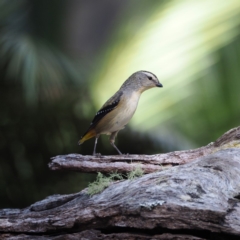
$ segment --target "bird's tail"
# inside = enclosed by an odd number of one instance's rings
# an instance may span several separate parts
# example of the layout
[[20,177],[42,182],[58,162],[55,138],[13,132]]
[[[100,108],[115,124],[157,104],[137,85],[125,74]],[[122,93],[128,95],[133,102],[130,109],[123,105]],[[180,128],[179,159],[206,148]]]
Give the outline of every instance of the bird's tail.
[[96,136],[96,132],[92,129],[88,131],[81,137],[82,138],[78,141],[78,145],[81,145],[82,144],[87,140],[95,136]]

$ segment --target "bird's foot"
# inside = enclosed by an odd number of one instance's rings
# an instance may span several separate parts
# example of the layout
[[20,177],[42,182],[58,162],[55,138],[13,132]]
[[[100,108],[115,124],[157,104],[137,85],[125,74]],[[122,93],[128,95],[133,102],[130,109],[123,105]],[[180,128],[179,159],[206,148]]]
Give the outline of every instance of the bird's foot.
[[101,153],[93,153],[93,156],[98,157],[102,156],[101,155]]

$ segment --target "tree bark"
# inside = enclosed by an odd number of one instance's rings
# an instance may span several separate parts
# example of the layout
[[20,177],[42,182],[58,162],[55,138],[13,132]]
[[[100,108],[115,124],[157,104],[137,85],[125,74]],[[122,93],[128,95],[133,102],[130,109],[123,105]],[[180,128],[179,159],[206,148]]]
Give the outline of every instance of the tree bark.
[[116,172],[122,173],[129,172],[133,170],[137,167],[141,167],[144,173],[149,173],[164,170],[172,166],[184,164],[192,161],[202,156],[205,156],[225,148],[236,147],[240,147],[240,127],[236,127],[228,131],[215,141],[203,147],[191,150],[180,151],[176,151],[168,153],[151,155],[125,155],[103,156],[99,155],[95,156],[90,155],[86,156],[79,154],[74,154],[62,155],[53,157],[48,167],[52,170],[72,170],[82,172],[94,173],[99,172],[105,173]]
[[[4,209],[0,211],[0,239],[132,239],[240,239],[240,168],[239,127],[229,131],[215,142],[205,147],[214,146],[215,150],[193,161],[185,156],[184,161],[188,163],[173,167],[165,170],[148,174],[133,180],[126,180],[114,182],[102,192],[91,197],[87,195],[86,189],[76,194],[64,195],[53,195],[24,209]],[[191,150],[188,156],[192,156]]]

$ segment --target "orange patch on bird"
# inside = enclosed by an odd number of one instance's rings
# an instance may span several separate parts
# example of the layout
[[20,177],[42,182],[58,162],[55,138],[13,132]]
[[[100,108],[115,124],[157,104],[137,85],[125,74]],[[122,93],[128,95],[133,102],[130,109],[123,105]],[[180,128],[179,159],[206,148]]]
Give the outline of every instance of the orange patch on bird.
[[80,145],[86,141],[87,140],[91,138],[96,136],[96,134],[95,130],[92,129],[90,130],[84,134],[80,140],[79,140],[78,144]]

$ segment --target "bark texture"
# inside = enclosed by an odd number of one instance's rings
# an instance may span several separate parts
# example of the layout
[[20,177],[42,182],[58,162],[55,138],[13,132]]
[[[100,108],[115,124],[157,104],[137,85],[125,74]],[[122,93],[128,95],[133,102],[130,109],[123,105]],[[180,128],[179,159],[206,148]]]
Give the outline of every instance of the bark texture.
[[239,127],[225,133],[229,136],[234,136],[231,141],[226,141],[226,138],[219,139],[214,143],[216,151],[183,165],[176,166],[165,170],[147,174],[142,177],[132,180],[119,181],[112,184],[102,192],[91,197],[87,196],[86,189],[76,194],[64,195],[53,195],[24,209],[4,209],[0,211],[0,239],[131,239],[240,239],[240,168]]
[[240,147],[240,127],[236,127],[228,131],[215,141],[203,147],[191,150],[180,151],[176,151],[168,153],[151,155],[125,155],[103,156],[99,155],[95,156],[90,155],[86,156],[79,154],[74,154],[62,155],[53,157],[49,164],[49,168],[53,170],[72,170],[82,172],[86,172],[93,173],[100,172],[104,173],[117,172],[115,171],[122,173],[129,172],[135,169],[137,166],[142,168],[145,173],[149,173],[164,170],[172,166],[183,164],[190,162],[197,158],[211,154],[222,149],[234,147]]

